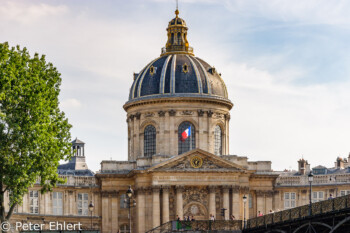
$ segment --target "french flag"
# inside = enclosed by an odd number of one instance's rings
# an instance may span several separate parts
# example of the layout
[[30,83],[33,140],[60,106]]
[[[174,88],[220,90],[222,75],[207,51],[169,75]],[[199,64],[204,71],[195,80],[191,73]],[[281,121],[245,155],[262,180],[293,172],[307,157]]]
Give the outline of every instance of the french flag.
[[191,136],[191,126],[190,126],[182,132],[181,137],[181,141],[185,141],[187,138]]

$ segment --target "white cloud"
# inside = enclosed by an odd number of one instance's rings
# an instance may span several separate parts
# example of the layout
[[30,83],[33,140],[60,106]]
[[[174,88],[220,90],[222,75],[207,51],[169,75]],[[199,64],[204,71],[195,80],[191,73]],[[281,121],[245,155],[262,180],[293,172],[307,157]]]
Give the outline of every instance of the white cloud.
[[343,0],[336,1],[320,0],[297,1],[279,0],[271,0],[267,1],[263,0],[237,0],[235,1],[227,0],[222,2],[230,11],[251,17],[261,17],[272,20],[297,22],[305,24],[318,24],[349,25],[350,17],[348,13],[350,8],[350,4],[349,1]]
[[31,3],[28,1],[18,2],[20,1],[2,1],[0,7],[0,16],[1,20],[5,20],[18,22],[24,24],[29,24],[50,16],[55,16],[65,14],[68,10],[67,6],[61,5],[55,6],[47,4],[42,3],[38,4]]

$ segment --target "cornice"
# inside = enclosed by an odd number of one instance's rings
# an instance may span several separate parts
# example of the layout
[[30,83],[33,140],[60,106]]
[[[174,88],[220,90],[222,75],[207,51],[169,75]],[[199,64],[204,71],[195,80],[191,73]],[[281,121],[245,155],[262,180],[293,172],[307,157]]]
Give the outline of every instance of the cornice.
[[124,110],[127,111],[132,107],[141,106],[150,104],[169,103],[173,103],[188,102],[192,103],[196,102],[201,103],[210,103],[223,105],[229,109],[229,110],[234,106],[233,103],[228,100],[229,99],[211,97],[209,96],[201,96],[195,97],[197,96],[189,97],[159,97],[141,100],[129,101],[123,106]]

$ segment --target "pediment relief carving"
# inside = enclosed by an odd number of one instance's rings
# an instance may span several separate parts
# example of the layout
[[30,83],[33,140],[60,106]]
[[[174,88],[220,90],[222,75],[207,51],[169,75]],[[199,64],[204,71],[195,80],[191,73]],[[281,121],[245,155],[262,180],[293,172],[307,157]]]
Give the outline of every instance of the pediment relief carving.
[[[228,165],[223,163],[220,161],[216,161],[212,158],[201,155],[192,155],[194,156],[183,157],[183,158],[173,162],[165,165],[155,170],[160,171],[206,171],[210,170],[227,171],[235,171],[239,170],[239,169],[232,166],[228,166]],[[202,161],[198,162],[198,158]],[[197,164],[198,163],[198,166],[196,166]]]

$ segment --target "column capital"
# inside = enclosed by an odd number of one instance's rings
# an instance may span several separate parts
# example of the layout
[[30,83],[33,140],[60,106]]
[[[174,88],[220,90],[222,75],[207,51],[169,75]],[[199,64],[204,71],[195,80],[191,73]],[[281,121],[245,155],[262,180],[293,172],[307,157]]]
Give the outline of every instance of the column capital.
[[265,193],[265,191],[263,190],[256,190],[256,193],[257,197],[264,197]]
[[177,191],[183,192],[181,191],[183,191],[185,187],[182,185],[177,185],[175,186],[176,190]]
[[232,192],[235,193],[239,193],[240,189],[240,186],[238,185],[233,185],[232,188]]
[[172,186],[166,185],[162,186],[161,187],[162,191],[165,192],[169,192],[169,191],[171,187]]
[[118,197],[119,193],[118,191],[112,191],[108,194],[112,197]]
[[223,185],[222,188],[223,192],[229,192],[230,188],[230,186],[228,185]]
[[241,186],[241,188],[240,188],[242,193],[247,194],[248,194],[250,190],[248,186]]
[[176,115],[176,111],[172,109],[170,110],[169,111],[169,116],[175,116]]
[[160,190],[160,186],[152,186],[152,189],[153,193],[161,191]]
[[219,186],[214,185],[211,185],[209,186],[208,187],[210,193],[215,193],[218,187]]
[[266,198],[267,197],[272,197],[274,193],[274,191],[270,190],[272,191],[268,190],[270,191],[265,191]]
[[146,188],[144,187],[138,187],[134,189],[134,192],[137,194],[144,194],[146,192]]

